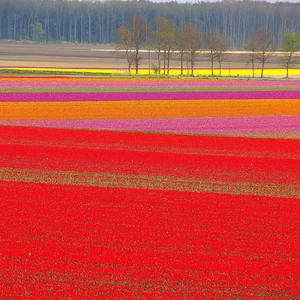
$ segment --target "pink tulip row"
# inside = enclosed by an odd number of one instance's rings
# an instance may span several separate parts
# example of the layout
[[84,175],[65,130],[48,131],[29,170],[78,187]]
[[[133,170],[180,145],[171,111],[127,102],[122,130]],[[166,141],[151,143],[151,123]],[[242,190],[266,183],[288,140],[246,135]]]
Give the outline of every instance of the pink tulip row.
[[119,120],[54,120],[30,121],[2,121],[1,125],[14,125],[27,126],[50,127],[64,128],[83,129],[102,129],[117,130],[140,131],[176,132],[199,134],[243,135],[286,135],[290,137],[297,137],[300,133],[300,116],[288,116],[272,117],[223,117],[201,118],[179,119],[173,119]]
[[38,80],[34,80],[25,78],[24,80],[8,78],[0,78],[0,89],[22,88],[26,88],[30,89],[35,88],[75,88],[79,87],[104,88],[114,88],[151,87],[178,87],[213,88],[218,87],[231,88],[260,88],[285,87],[300,88],[300,81],[271,81],[249,80],[217,80],[213,79],[205,80],[201,79],[185,80],[187,79],[167,80],[163,79],[159,80],[151,80],[147,79],[143,80],[139,79],[124,80],[116,79],[108,80],[94,79],[92,78],[89,80],[85,78],[81,81],[79,77],[74,80],[70,80],[67,78],[45,78]]

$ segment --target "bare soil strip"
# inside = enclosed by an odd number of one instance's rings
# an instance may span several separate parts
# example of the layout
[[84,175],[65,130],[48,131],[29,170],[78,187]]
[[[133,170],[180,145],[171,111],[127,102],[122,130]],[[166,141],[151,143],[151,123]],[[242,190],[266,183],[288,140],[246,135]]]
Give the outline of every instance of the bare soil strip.
[[[40,44],[24,42],[4,42],[0,44],[0,66],[5,67],[44,67],[67,68],[127,68],[127,63],[120,53],[115,52],[116,45],[110,44],[87,44],[65,43],[44,43]],[[230,56],[223,64],[223,68],[251,68],[241,53]],[[140,65],[141,68],[148,68],[152,63],[156,64],[156,54],[152,52],[149,62],[148,53],[145,53]],[[199,55],[196,62],[195,68],[210,68],[210,63],[207,57],[203,55]],[[266,68],[283,68],[276,57],[272,57],[266,64]],[[180,63],[178,55],[174,54],[171,63],[171,68],[180,68]],[[259,63],[255,67],[260,68]]]

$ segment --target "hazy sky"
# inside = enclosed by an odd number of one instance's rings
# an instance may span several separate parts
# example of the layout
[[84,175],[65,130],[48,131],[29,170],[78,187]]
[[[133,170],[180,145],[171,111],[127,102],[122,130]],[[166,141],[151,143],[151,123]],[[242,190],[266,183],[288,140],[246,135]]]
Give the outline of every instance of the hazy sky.
[[[272,3],[279,2],[286,2],[299,3],[300,5],[300,0],[252,0],[253,2],[256,1],[264,1]],[[219,2],[224,0],[199,0],[201,1],[197,1],[199,2],[203,1],[204,2]],[[188,1],[183,1],[186,2],[190,2]]]
[[[149,1],[156,2],[168,2],[175,1],[181,3],[189,2],[189,3],[206,2],[220,2],[224,0],[151,0]],[[264,1],[272,3],[281,2],[299,3],[300,5],[300,0],[251,0],[254,1]],[[232,1],[238,1],[236,0],[231,0]],[[231,1],[229,0],[227,0],[227,1]]]

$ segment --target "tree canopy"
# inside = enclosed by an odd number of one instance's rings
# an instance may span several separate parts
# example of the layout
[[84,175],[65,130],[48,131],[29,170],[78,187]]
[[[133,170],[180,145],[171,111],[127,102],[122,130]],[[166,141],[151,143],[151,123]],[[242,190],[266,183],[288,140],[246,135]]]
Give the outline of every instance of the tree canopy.
[[32,40],[36,42],[42,42],[44,34],[44,31],[42,27],[42,24],[38,22],[37,22],[33,24],[31,24],[32,38]]

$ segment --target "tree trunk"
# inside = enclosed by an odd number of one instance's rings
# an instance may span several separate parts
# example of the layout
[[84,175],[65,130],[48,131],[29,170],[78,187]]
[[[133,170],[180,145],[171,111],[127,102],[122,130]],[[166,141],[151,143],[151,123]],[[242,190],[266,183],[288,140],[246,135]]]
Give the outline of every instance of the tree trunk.
[[149,49],[148,56],[148,74],[151,75],[151,57],[150,46],[149,48],[148,51]]
[[69,41],[71,42],[73,38],[73,30],[72,32],[73,28],[72,21],[70,18],[69,25]]
[[168,76],[170,72],[170,60],[171,54],[169,49],[167,56],[167,72]]
[[84,43],[85,42],[84,35],[84,23],[83,23],[84,21],[82,16],[81,15],[80,22],[80,39],[81,43]]
[[109,18],[109,14],[107,14],[106,19],[106,37],[104,42],[107,43],[109,43],[109,23],[110,25]]
[[181,69],[181,75],[183,75],[183,62],[184,58],[183,60],[184,56],[183,50],[180,55]]
[[74,40],[75,44],[77,41],[77,20],[78,19],[74,18]]
[[103,43],[103,37],[104,33],[103,32],[104,24],[103,15],[101,14],[102,15],[98,15],[99,29],[99,41],[98,41],[99,43]]
[[140,73],[139,72],[139,63],[138,59],[139,51],[138,47],[136,47],[135,56],[136,74]]
[[13,39],[16,40],[16,36],[17,26],[17,18],[15,13],[14,16],[14,24],[13,35]]
[[92,42],[91,27],[91,17],[89,14],[88,19],[88,28],[89,42],[90,44]]
[[10,27],[9,22],[10,24],[10,17],[8,13],[7,18],[7,37],[9,40],[10,36]]
[[104,16],[102,13],[102,20],[101,24],[102,22],[101,33],[101,39],[100,43],[105,43],[105,40],[104,42],[105,38],[105,34],[104,27],[105,29],[104,24]]
[[264,66],[265,62],[263,60],[262,65],[261,74],[261,78],[263,78],[264,74]]
[[66,18],[64,18],[62,22],[62,40],[65,41],[63,40],[67,39],[67,31]]
[[158,57],[158,72],[160,75],[161,64],[160,55],[160,51],[159,49],[157,53]]
[[22,40],[23,38],[23,14],[21,14],[19,20],[19,39]]
[[166,73],[166,50],[164,50],[163,58],[164,60],[164,76]]
[[47,30],[45,30],[46,35],[45,37],[46,41],[52,40],[50,30],[50,17],[48,12],[46,20],[47,26]]

